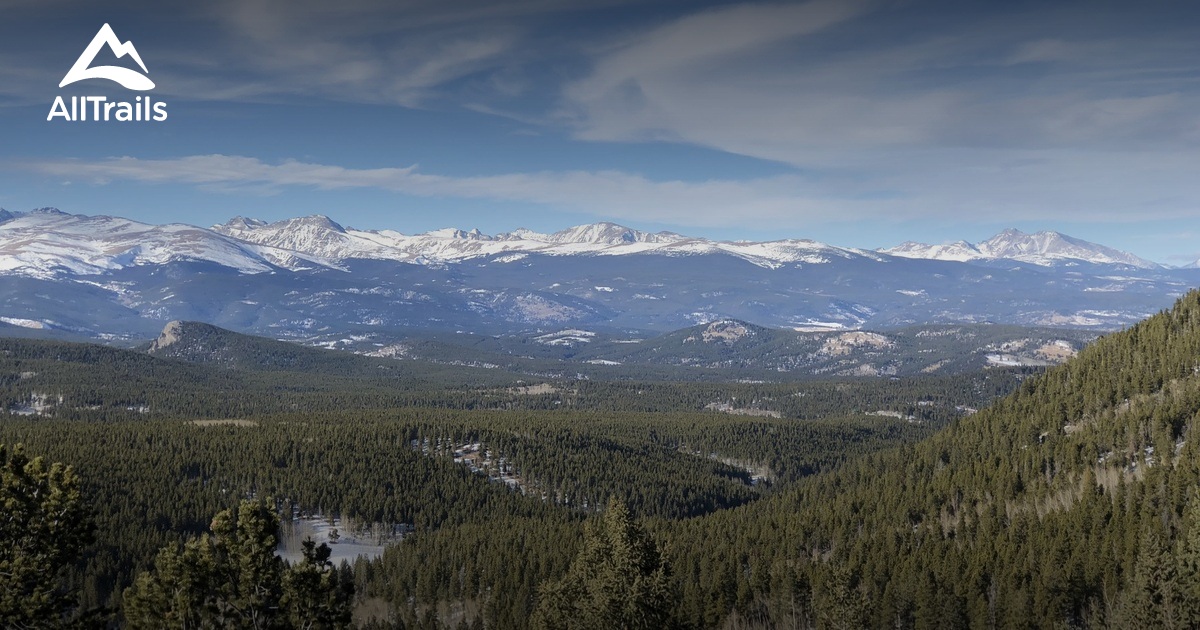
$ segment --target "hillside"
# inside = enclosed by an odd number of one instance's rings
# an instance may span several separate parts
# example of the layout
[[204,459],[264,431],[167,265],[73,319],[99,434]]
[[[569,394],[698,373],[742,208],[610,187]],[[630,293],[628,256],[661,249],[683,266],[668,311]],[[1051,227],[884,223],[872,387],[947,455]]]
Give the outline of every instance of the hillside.
[[[1102,337],[1062,365],[1023,379],[1017,390],[976,414],[967,409],[988,387],[1006,393],[1005,371],[988,370],[983,378],[870,379],[804,384],[673,384],[580,382],[393,396],[371,379],[276,369],[311,353],[185,323],[155,346],[217,362],[255,359],[243,344],[261,344],[266,368],[199,365],[96,346],[15,340],[5,341],[5,392],[52,394],[20,401],[0,428],[6,440],[22,440],[82,462],[99,493],[117,469],[141,498],[164,496],[163,470],[181,490],[166,525],[152,525],[143,506],[108,514],[108,530],[139,563],[147,560],[122,532],[129,527],[158,542],[220,504],[222,487],[237,495],[263,488],[336,513],[379,523],[417,523],[419,531],[355,570],[358,587],[410,624],[430,610],[470,610],[490,627],[517,628],[529,616],[538,584],[561,573],[581,535],[580,519],[610,496],[624,496],[668,552],[678,598],[672,613],[686,627],[916,627],[1194,627],[1200,617],[1200,498],[1200,452],[1193,431],[1200,414],[1200,292],[1192,292],[1173,307],[1125,331]],[[179,405],[174,415],[189,422],[144,422],[125,396],[141,387]],[[713,352],[759,334],[757,329],[735,322],[687,334]],[[376,471],[375,461],[397,451],[420,478]],[[72,375],[98,375],[57,399],[45,383]],[[149,439],[166,447],[146,453],[147,461],[123,470]],[[49,400],[56,412],[43,418],[18,406]],[[208,429],[213,409],[244,423]],[[220,393],[189,400],[189,378]],[[311,378],[307,398],[276,398]],[[254,462],[229,461],[228,454],[253,446]],[[228,406],[240,400],[257,405],[234,417]],[[90,405],[96,395],[116,408],[110,414]],[[109,449],[92,449],[100,434],[111,436]],[[282,416],[270,416],[297,399],[305,403]],[[111,419],[113,423],[70,422],[89,418]]]
[[1097,335],[1090,331],[989,325],[925,326],[879,331],[855,330],[808,332],[763,327],[735,320],[719,320],[632,343],[621,340],[581,344],[573,360],[594,363],[675,365],[706,369],[749,369],[809,376],[911,376],[923,374],[968,372],[994,366],[1044,366],[1058,364],[1070,357]]
[[[136,570],[147,568],[155,549],[206,527],[214,510],[250,493],[275,496],[282,514],[296,509],[380,527],[416,527],[419,539],[466,528],[507,546],[510,533],[527,532],[527,543],[513,549],[534,565],[520,572],[481,548],[455,547],[481,559],[463,572],[494,595],[488,627],[521,628],[531,602],[520,596],[562,567],[583,517],[610,496],[623,497],[638,515],[671,520],[693,517],[763,499],[791,481],[839,466],[856,455],[923,438],[970,407],[1011,389],[1021,374],[996,371],[970,377],[939,377],[900,383],[875,379],[797,384],[578,382],[474,388],[437,386],[392,375],[371,378],[277,369],[259,369],[257,360],[234,367],[221,357],[254,356],[253,348],[370,363],[392,361],[276,344],[182,322],[155,349],[215,362],[195,363],[100,345],[0,338],[0,444],[24,443],[30,451],[76,466],[99,524],[98,541],[72,579],[89,605],[120,606],[117,596]],[[406,620],[410,592],[407,576],[426,575],[427,588],[442,584],[441,568],[422,567],[417,573],[396,574],[363,560],[353,571],[363,593],[372,574],[397,583],[385,600]],[[748,415],[705,410],[715,400],[780,411],[775,414]]]
[[264,372],[288,372],[302,375],[301,381],[323,376],[339,379],[365,379],[395,384],[406,389],[469,385],[502,385],[515,383],[522,378],[518,375],[495,366],[479,368],[457,362],[438,362],[420,359],[405,361],[379,356],[373,357],[327,349],[309,347],[293,343],[238,333],[205,323],[173,321],[167,324],[158,337],[145,347],[145,351],[153,356],[241,371]]
[[[1065,364],[1026,381],[1016,393],[918,443],[864,456],[824,474],[806,477],[761,500],[696,519],[657,523],[658,537],[667,542],[681,595],[677,618],[696,627],[1028,627],[1193,627],[1200,618],[1200,533],[1200,508],[1195,489],[1200,480],[1200,449],[1192,432],[1200,410],[1200,294],[1194,291],[1168,310],[1128,330],[1104,337]],[[389,574],[409,574],[422,565],[449,572],[463,567],[454,546],[484,547],[497,556],[512,557],[525,542],[466,529],[449,528],[403,546],[384,563]],[[455,589],[433,590],[427,597],[455,601]]]
[[[717,532],[733,532],[730,545],[706,558],[676,557],[685,573],[738,557],[756,539],[747,570],[765,589],[739,604],[749,610],[780,594],[765,586],[773,566],[800,561],[798,575],[812,584],[819,600],[832,607],[832,579],[845,579],[861,600],[870,625],[912,624],[924,628],[995,624],[1007,627],[1056,627],[1085,624],[1130,627],[1130,619],[1157,619],[1151,626],[1163,626],[1163,611],[1148,603],[1164,585],[1145,583],[1144,565],[1200,531],[1200,522],[1186,514],[1200,479],[1200,447],[1193,433],[1200,410],[1200,293],[1192,292],[1168,310],[1124,332],[1105,337],[1065,364],[1026,382],[1018,392],[914,446],[868,457],[831,474],[812,478],[768,501],[682,528],[683,539],[724,540]],[[1178,575],[1178,589],[1200,582],[1193,568]],[[1178,602],[1180,608],[1200,613],[1200,599],[1193,595]]]
[[388,370],[396,368],[392,362],[314,348],[266,338],[241,334],[200,322],[173,321],[167,324],[157,338],[151,342],[146,352],[153,356],[244,370],[271,370],[337,374],[345,376],[366,374],[378,377],[381,369]]

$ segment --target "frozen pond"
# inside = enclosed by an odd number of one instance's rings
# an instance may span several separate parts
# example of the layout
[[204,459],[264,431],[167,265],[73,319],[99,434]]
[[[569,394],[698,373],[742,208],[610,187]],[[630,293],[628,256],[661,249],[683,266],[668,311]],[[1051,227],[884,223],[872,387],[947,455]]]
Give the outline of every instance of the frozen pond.
[[371,559],[380,557],[386,545],[400,540],[408,528],[402,525],[366,524],[350,522],[343,523],[342,519],[330,519],[322,517],[311,517],[282,522],[280,534],[281,542],[276,554],[291,563],[302,559],[303,541],[310,537],[319,546],[322,542],[330,545],[332,562],[336,565],[343,561],[352,562],[359,556]]

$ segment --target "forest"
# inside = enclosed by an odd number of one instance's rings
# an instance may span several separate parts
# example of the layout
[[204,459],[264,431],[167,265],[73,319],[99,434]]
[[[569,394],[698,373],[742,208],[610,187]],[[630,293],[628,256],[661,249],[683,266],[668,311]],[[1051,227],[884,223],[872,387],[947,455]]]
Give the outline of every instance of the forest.
[[[657,380],[541,379],[503,371],[306,353],[240,336],[222,341],[237,353],[179,353],[168,358],[96,345],[0,338],[0,444],[19,445],[25,455],[70,466],[65,482],[92,528],[54,577],[51,590],[63,605],[38,612],[41,625],[130,625],[174,608],[153,596],[190,557],[217,579],[223,558],[238,557],[244,528],[266,531],[300,513],[371,523],[405,532],[375,557],[335,565],[317,549],[286,569],[266,559],[260,572],[275,581],[279,628],[303,626],[308,613],[318,627],[483,628],[567,627],[795,628],[890,627],[1193,627],[1200,622],[1200,449],[1189,433],[1200,414],[1200,293],[1190,293],[1171,308],[1127,330],[1102,337],[1062,366],[1042,370],[997,368],[955,375],[764,382],[677,382]],[[299,584],[322,584],[335,594],[321,613],[295,609]]]

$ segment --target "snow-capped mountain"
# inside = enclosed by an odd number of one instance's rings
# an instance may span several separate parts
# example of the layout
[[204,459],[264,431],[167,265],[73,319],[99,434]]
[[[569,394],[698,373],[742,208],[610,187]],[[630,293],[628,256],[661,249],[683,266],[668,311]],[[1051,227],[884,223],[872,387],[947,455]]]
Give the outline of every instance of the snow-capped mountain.
[[[648,233],[607,222],[573,227],[549,235],[523,229],[491,236],[474,229],[470,231],[448,228],[415,235],[407,235],[389,230],[360,230],[345,228],[326,217],[318,215],[269,223],[240,217],[212,228],[215,232],[247,242],[300,253],[315,260],[367,259],[445,263],[490,256],[536,253],[553,256],[654,254],[680,256],[725,253],[767,268],[793,263],[821,264],[833,257],[845,259],[859,257],[880,259],[877,253],[862,250],[836,247],[809,240],[785,240],[761,243],[713,241],[666,232]],[[507,262],[521,259],[506,255]]]
[[962,262],[984,260],[996,261],[1007,260],[1043,266],[1051,266],[1083,262],[1102,265],[1125,265],[1142,269],[1160,269],[1160,265],[1123,251],[1075,238],[1053,231],[1042,231],[1030,235],[1014,229],[1009,229],[977,244],[960,241],[939,245],[931,245],[910,241],[892,248],[878,250],[889,255],[911,258],[958,261]]
[[470,331],[502,334],[517,331],[584,330],[663,331],[728,319],[797,330],[841,330],[915,325],[997,322],[1023,325],[1119,328],[1163,308],[1200,279],[1200,270],[1165,269],[1121,252],[1054,233],[1024,235],[1011,230],[977,245],[961,242],[936,247],[910,243],[886,252],[840,247],[801,238],[766,242],[718,241],[665,232],[648,233],[605,222],[548,233],[521,229],[493,235],[451,228],[411,235],[392,230],[357,230],[320,215],[271,222],[239,217],[208,229],[180,224],[152,225],[115,217],[75,215],[44,209],[22,213],[0,211],[0,325],[99,336],[139,337],[175,319],[204,321],[239,331],[301,339],[379,338],[410,330]]
[[932,245],[911,241],[906,241],[895,247],[878,250],[882,252],[894,256],[908,258],[938,260],[965,262],[987,258],[976,246],[968,242],[960,240],[951,243]]
[[665,244],[688,240],[687,237],[668,232],[646,233],[609,222],[577,226],[546,235],[523,229],[519,229],[504,237],[516,240],[532,241],[556,244],[585,244],[615,246],[637,243],[646,243]]
[[266,272],[278,267],[293,268],[311,265],[302,254],[269,246],[260,246],[224,236],[205,229],[183,224],[150,225],[116,217],[75,215],[67,214],[53,208],[40,208],[27,213],[4,212],[0,217],[0,273],[40,277],[53,277],[59,275],[93,275],[134,266],[162,264],[170,261],[185,260],[210,262],[248,274]]
[[398,246],[405,237],[398,233],[389,231],[373,232],[347,230],[331,219],[321,214],[268,223],[262,220],[237,217],[221,225],[216,225],[211,228],[213,232],[245,242],[301,253],[318,260],[333,261],[356,258],[412,261],[417,257],[404,253]]

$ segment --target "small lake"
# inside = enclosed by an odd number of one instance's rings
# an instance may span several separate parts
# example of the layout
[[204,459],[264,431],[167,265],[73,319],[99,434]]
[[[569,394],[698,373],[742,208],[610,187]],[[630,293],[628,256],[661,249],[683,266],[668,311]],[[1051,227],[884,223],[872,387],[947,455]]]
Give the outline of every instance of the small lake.
[[322,542],[330,545],[332,562],[336,565],[344,560],[351,563],[360,556],[370,559],[381,557],[385,545],[401,540],[404,533],[411,530],[400,525],[364,524],[320,517],[310,517],[281,522],[280,541],[276,554],[291,563],[303,559],[303,541],[309,537],[319,546]]

